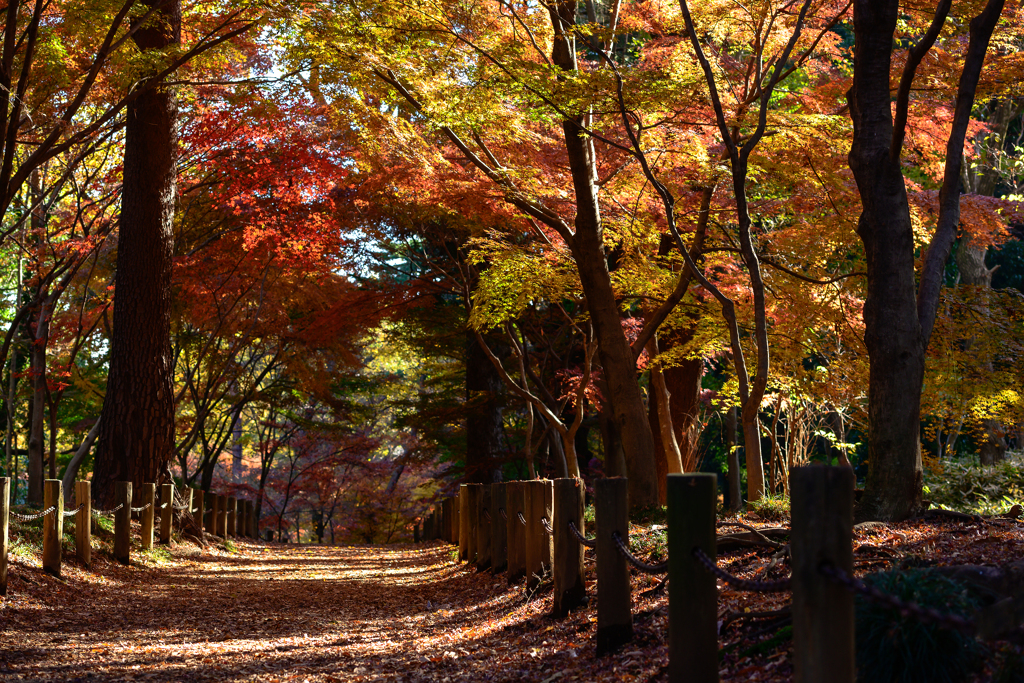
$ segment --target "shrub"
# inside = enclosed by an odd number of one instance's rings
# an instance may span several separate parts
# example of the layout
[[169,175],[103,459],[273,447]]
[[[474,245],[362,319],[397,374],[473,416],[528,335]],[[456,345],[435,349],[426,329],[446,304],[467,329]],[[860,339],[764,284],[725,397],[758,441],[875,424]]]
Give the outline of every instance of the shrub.
[[[951,683],[965,679],[982,653],[982,648],[976,640],[961,633],[935,624],[922,622],[911,616],[903,618],[897,610],[875,604],[858,595],[856,606],[856,649],[858,680],[873,683]],[[944,612],[968,616],[976,611],[981,602],[963,585],[925,568],[874,574],[866,577],[865,582],[901,599]]]
[[924,478],[926,498],[936,507],[974,514],[1002,514],[1015,504],[1024,503],[1024,453],[1010,453],[1005,460],[992,466],[983,466],[975,459],[941,462],[938,467],[926,469]]
[[787,495],[781,494],[765,494],[759,501],[749,503],[750,510],[763,520],[768,521],[784,521],[789,519],[790,515],[790,501]]

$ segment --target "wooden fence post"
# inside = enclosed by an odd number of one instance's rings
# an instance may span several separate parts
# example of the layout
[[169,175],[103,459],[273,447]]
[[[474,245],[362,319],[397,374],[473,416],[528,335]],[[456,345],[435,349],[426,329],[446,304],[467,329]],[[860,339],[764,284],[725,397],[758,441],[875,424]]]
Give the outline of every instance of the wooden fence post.
[[527,502],[528,514],[524,514],[526,521],[526,561],[527,591],[533,590],[540,584],[546,567],[550,567],[551,557],[551,539],[542,525],[541,520],[546,519],[550,522],[552,515],[552,489],[550,480],[535,480],[527,482]]
[[467,521],[467,555],[466,559],[467,563],[475,564],[478,550],[477,546],[478,534],[481,519],[480,496],[481,485],[477,484],[468,484],[466,490],[468,494]]
[[238,509],[238,501],[235,497],[229,496],[227,500],[226,529],[225,536],[237,536],[236,524]]
[[91,565],[91,481],[75,481],[75,503],[79,508],[75,520],[75,531],[76,555],[79,561],[88,569]]
[[154,527],[156,500],[156,483],[144,483],[141,488],[142,498],[142,505],[147,507],[140,512],[141,546],[144,549],[151,549],[153,545],[154,535]]
[[117,481],[115,485],[115,507],[121,506],[114,514],[114,544],[113,551],[116,561],[126,565],[130,564],[130,549],[132,486],[131,482]]
[[250,501],[250,514],[249,518],[250,530],[250,536],[257,541],[259,538],[259,529],[258,518],[256,512],[256,508],[255,501]]
[[459,561],[466,561],[468,557],[468,521],[470,516],[468,513],[469,500],[468,487],[465,483],[459,486],[458,503],[458,535],[459,557]]
[[619,551],[613,538],[613,533],[618,533],[624,541],[628,541],[628,483],[626,478],[615,477],[598,479],[595,484],[596,542],[597,559],[598,605],[597,652],[599,656],[610,652],[632,639],[633,631],[631,608],[631,585],[627,562]]
[[717,582],[715,577],[694,557],[694,549],[699,547],[713,562],[716,558],[716,510],[717,482],[715,474],[669,474],[667,478],[667,510],[669,570],[669,679],[673,681],[687,680],[696,683],[718,682]]
[[209,532],[209,527],[205,527],[204,519],[205,515],[205,492],[200,488],[192,488],[192,504],[195,511],[193,514],[199,531],[200,539],[204,534],[204,529]]
[[61,577],[61,558],[63,527],[63,517],[64,503],[61,479],[46,479],[44,483],[44,510],[54,506],[55,510],[43,518],[43,567],[46,572],[57,577]]
[[526,481],[514,481],[508,483],[506,487],[506,531],[508,547],[508,568],[507,573],[508,585],[512,585],[522,579],[526,572],[525,545],[525,528],[519,520],[519,514],[525,515],[525,501]]
[[211,492],[207,497],[206,513],[204,516],[206,532],[212,535],[216,535],[216,521],[217,495]]
[[445,526],[446,541],[450,544],[457,544],[458,540],[457,527],[457,498],[450,497],[445,500],[446,515]]
[[0,477],[0,596],[7,595],[8,571],[8,546],[10,495],[10,477]]
[[174,488],[173,484],[168,483],[160,485],[160,505],[159,516],[160,520],[159,533],[159,544],[170,544],[174,500]]
[[854,474],[851,468],[811,465],[792,469],[790,482],[792,530],[791,539],[794,680],[798,683],[853,683],[855,676],[854,620],[854,597],[845,587],[826,577],[820,570],[825,563],[853,576],[852,534],[853,518]]
[[237,522],[238,526],[237,532],[239,536],[247,538],[249,537],[251,510],[252,503],[248,500],[241,500],[239,503],[239,517]]
[[478,571],[485,571],[491,567],[491,548],[493,515],[497,514],[491,507],[491,486],[487,484],[480,484],[477,495],[479,503],[478,508],[479,512],[477,540],[476,544],[477,554],[476,567]]
[[227,539],[227,496],[219,494],[216,495],[216,510],[217,514],[215,520],[215,534],[220,537]]
[[507,529],[506,520],[501,516],[504,511],[507,516],[506,503],[506,483],[494,483],[490,485],[491,543],[491,570],[494,575],[507,569]]
[[567,527],[571,521],[580,532],[584,534],[583,513],[583,505],[584,493],[582,480],[574,478],[562,478],[554,480],[553,519],[551,523],[554,533],[554,553],[552,563],[554,590],[552,609],[552,615],[558,618],[564,618],[573,609],[581,604],[586,594],[584,572],[584,549]]
[[440,504],[440,525],[439,529],[440,539],[446,543],[450,543],[449,530],[449,510],[450,506],[449,499],[443,499]]

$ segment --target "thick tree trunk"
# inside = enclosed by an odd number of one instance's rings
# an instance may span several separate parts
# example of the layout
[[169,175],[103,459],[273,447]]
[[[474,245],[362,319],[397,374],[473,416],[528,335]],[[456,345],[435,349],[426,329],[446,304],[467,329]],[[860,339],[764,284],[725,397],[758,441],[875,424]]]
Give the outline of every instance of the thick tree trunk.
[[502,383],[501,377],[478,341],[474,332],[470,331],[466,336],[466,371],[465,384],[467,407],[466,430],[466,482],[488,484],[500,481],[502,476],[499,457],[502,426],[502,408],[499,400]]
[[931,29],[912,47],[897,95],[894,122],[890,74],[894,32],[900,12],[899,0],[854,0],[854,80],[847,96],[855,132],[849,158],[863,208],[857,229],[866,251],[868,290],[864,307],[865,341],[869,356],[869,474],[859,517],[892,520],[907,518],[922,506],[922,476],[919,431],[920,402],[927,342],[934,322],[945,265],[959,222],[959,201],[963,147],[975,93],[991,35],[1000,15],[1004,0],[989,0],[981,14],[970,21],[970,39],[958,88],[954,118],[946,148],[945,172],[939,196],[939,212],[936,230],[925,256],[919,287],[915,284],[914,245],[907,194],[901,167],[901,152],[905,131],[906,109],[916,64],[923,58],[943,25],[949,5],[940,4]]
[[[113,502],[113,481],[131,481],[137,491],[144,482],[161,482],[168,462],[174,451],[174,416],[169,335],[170,284],[173,241],[173,217],[176,191],[175,160],[177,103],[170,89],[160,87],[147,90],[126,109],[124,176],[119,232],[109,376],[102,414],[93,483],[94,496],[101,505]],[[158,50],[180,42],[181,1],[144,0],[143,5],[162,8],[133,38],[141,50]]]

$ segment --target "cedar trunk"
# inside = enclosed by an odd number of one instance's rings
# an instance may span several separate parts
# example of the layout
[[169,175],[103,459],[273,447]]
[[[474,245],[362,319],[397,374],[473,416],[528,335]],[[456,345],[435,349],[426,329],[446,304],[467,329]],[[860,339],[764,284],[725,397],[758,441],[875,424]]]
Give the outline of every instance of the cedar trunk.
[[[175,194],[176,100],[168,88],[150,88],[127,107],[122,207],[119,229],[110,365],[97,449],[94,482],[96,500],[105,505],[113,502],[114,481],[131,481],[139,491],[143,482],[161,482],[174,446],[174,420],[169,333],[169,312]],[[143,1],[149,7],[160,5],[162,9],[133,37],[140,50],[160,49],[180,42],[181,2]]]

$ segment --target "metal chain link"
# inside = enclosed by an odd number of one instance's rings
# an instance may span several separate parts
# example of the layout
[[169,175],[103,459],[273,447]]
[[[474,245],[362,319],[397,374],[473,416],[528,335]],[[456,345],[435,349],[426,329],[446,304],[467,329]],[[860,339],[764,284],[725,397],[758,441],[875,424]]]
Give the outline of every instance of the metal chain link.
[[492,520],[491,516],[489,512],[485,507],[482,511],[482,516],[488,524],[492,521]]
[[71,517],[75,515],[85,507],[84,503],[72,510],[62,512],[64,517]]
[[734,575],[721,568],[699,548],[694,548],[693,555],[711,573],[732,587],[740,591],[757,592],[782,592],[789,591],[791,586],[791,577],[773,581],[763,581],[744,579]]
[[180,504],[174,503],[176,504],[173,504],[174,509],[181,510],[189,509],[190,505],[186,503],[184,504]]
[[522,512],[517,512],[516,514],[518,518],[519,522],[525,526],[528,524],[523,516]]
[[25,515],[13,512],[14,511],[9,512],[9,515],[17,520],[24,522],[33,521],[42,518],[57,510],[56,506],[52,506],[39,513],[35,514]]
[[553,536],[554,534],[553,530],[547,518],[543,517],[539,520],[544,530],[549,536]]
[[596,548],[596,539],[588,539],[580,533],[575,524],[571,519],[568,524],[570,531],[579,543],[589,548]]
[[143,511],[147,509],[152,506],[152,503],[148,503],[140,507],[130,507],[132,513],[138,513]]
[[830,563],[823,563],[818,569],[824,576],[842,585],[852,592],[863,596],[875,603],[896,610],[905,618],[912,616],[920,621],[932,623],[973,636],[977,630],[976,625],[970,620],[958,615],[940,612],[935,609],[921,606],[911,601],[905,601],[874,586],[869,585],[847,574],[842,570]]
[[92,513],[98,515],[109,515],[114,513],[120,510],[124,507],[123,503],[110,510],[104,510],[93,508]]
[[642,561],[635,557],[630,551],[625,541],[617,531],[612,533],[612,538],[616,545],[620,553],[633,567],[644,573],[655,575],[667,573],[669,564],[667,560],[658,564],[649,564]]
[[507,514],[504,508],[499,508],[499,512],[503,520],[507,521],[508,519]]

